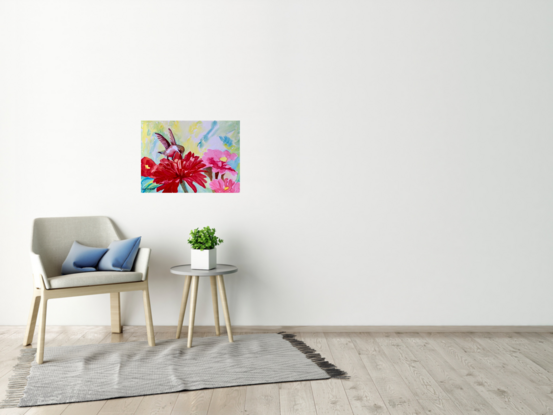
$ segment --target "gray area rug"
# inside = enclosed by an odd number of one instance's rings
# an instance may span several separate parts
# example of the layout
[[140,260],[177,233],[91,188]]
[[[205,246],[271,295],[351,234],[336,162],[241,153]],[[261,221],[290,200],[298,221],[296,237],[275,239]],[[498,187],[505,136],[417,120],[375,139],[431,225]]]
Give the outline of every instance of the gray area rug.
[[239,335],[234,337],[235,343],[229,343],[226,336],[195,338],[193,348],[187,349],[185,339],[159,341],[155,347],[149,347],[147,342],[132,342],[45,348],[44,363],[38,366],[34,360],[36,349],[23,349],[9,384],[7,397],[0,407],[22,407],[101,400],[193,390],[258,384],[338,378],[347,378],[347,374],[328,362],[314,350],[291,334],[271,334]]

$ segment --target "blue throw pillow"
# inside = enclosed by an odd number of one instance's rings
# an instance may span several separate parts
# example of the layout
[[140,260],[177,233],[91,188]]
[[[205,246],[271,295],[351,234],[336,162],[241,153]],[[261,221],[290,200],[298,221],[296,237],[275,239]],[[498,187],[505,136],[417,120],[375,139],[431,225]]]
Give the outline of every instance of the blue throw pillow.
[[74,241],[69,253],[62,266],[62,275],[84,272],[89,272],[96,271],[96,267],[101,258],[109,250],[105,248],[95,248],[82,245],[76,241]]
[[130,239],[117,241],[113,241],[108,248],[108,252],[103,256],[98,265],[98,271],[129,271],[131,270],[139,248],[141,237],[140,237]]

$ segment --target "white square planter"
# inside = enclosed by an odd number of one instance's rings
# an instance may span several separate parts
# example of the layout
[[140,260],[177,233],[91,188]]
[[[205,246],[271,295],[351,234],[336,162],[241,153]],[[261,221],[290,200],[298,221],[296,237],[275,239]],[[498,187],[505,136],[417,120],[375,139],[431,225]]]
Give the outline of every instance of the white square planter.
[[216,268],[217,264],[216,255],[216,248],[209,250],[199,250],[191,249],[191,269],[207,270]]

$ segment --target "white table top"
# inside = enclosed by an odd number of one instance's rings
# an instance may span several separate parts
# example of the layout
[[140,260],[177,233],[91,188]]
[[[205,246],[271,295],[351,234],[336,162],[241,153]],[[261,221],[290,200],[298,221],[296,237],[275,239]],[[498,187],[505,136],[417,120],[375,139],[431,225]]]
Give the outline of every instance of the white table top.
[[174,274],[180,275],[193,276],[209,276],[222,275],[234,273],[238,271],[238,269],[236,266],[225,264],[217,264],[216,268],[209,270],[192,269],[190,263],[185,265],[180,265],[171,267],[170,272]]

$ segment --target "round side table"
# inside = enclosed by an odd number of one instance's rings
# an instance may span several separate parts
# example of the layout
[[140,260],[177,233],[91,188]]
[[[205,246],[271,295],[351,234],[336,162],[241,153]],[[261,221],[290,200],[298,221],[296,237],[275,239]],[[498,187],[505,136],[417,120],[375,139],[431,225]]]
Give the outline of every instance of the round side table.
[[211,283],[211,289],[215,322],[216,335],[220,336],[219,316],[217,294],[217,283],[218,285],[222,303],[224,316],[228,334],[229,342],[233,342],[233,338],[230,317],[226,295],[223,275],[230,274],[237,272],[238,268],[232,265],[222,264],[217,264],[216,268],[209,270],[192,269],[190,264],[171,267],[170,272],[177,275],[186,275],[177,329],[176,338],[180,338],[186,306],[190,289],[190,284],[192,286],[187,348],[192,347],[193,334],[199,279],[199,277],[210,277]]

